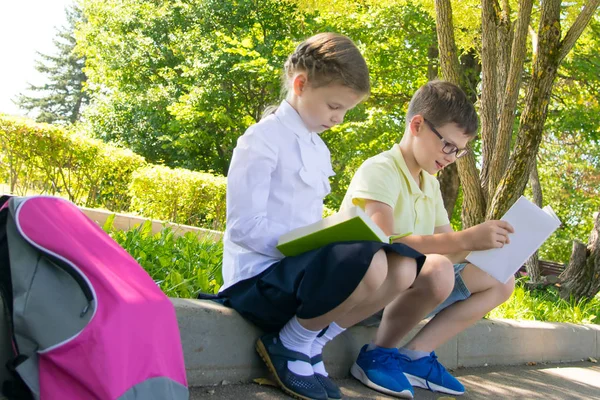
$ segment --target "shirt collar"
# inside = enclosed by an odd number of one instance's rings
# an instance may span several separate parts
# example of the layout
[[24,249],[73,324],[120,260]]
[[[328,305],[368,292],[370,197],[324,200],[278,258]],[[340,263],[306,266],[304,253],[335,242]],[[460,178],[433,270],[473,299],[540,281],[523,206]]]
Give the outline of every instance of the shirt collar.
[[[400,148],[399,144],[395,144],[391,151],[396,164],[400,169],[403,173],[409,187],[409,191],[413,194],[424,195],[422,190],[412,176],[405,161]],[[425,175],[424,170],[420,172],[424,187],[425,187],[426,183]]]
[[298,137],[305,140],[309,140],[314,142],[314,138],[312,136],[316,134],[309,131],[296,110],[284,99],[280,104],[275,113],[276,118],[287,128],[293,132]]

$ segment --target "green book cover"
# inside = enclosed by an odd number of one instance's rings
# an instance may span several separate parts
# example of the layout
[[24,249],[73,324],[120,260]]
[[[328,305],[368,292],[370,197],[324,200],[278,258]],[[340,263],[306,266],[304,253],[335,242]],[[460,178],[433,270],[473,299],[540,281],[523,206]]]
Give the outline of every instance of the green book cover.
[[328,244],[336,242],[353,241],[359,240],[389,242],[389,237],[358,207],[353,207],[330,216],[310,225],[299,228],[281,236],[278,243],[277,248],[286,256],[293,256],[322,247]]

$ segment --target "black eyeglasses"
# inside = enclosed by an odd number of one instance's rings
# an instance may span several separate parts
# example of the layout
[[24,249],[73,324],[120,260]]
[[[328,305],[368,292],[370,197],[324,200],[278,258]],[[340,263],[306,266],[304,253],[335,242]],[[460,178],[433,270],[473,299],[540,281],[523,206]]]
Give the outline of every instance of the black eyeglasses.
[[432,131],[441,141],[443,145],[442,151],[446,154],[450,155],[454,153],[457,159],[463,157],[468,154],[470,150],[468,148],[460,149],[455,145],[446,141],[442,135],[437,131],[431,122],[424,118],[424,121],[429,127]]

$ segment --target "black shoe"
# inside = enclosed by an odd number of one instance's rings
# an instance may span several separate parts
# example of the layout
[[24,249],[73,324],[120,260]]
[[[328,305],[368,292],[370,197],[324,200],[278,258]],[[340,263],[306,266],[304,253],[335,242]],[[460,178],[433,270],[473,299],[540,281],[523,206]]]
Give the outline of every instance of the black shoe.
[[305,376],[298,375],[289,370],[287,365],[288,361],[294,361],[301,360],[310,363],[310,358],[304,354],[287,349],[280,341],[278,333],[267,334],[258,339],[256,346],[257,351],[264,361],[269,369],[274,375],[279,385],[285,392],[293,397],[303,400],[328,400],[327,393],[315,375]]
[[[315,376],[321,385],[325,390],[327,394],[329,400],[335,400],[342,399],[342,394],[340,389],[329,377],[322,375],[318,373],[315,373]],[[322,361],[322,355],[320,354],[315,356],[310,359],[311,363],[313,366]]]

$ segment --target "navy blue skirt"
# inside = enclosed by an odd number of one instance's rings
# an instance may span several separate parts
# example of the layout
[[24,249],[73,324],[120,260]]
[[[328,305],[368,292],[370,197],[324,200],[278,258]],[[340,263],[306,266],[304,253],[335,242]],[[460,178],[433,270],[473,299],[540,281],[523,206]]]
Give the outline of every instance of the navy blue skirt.
[[225,305],[234,309],[266,332],[277,332],[295,315],[300,318],[309,319],[320,316],[336,308],[352,294],[363,278],[376,252],[383,248],[387,253],[393,252],[408,257],[416,259],[418,275],[425,260],[425,256],[408,246],[398,243],[390,244],[379,242],[362,241],[334,243],[293,257],[287,257],[273,264],[259,275],[239,282],[219,293],[219,300]]

